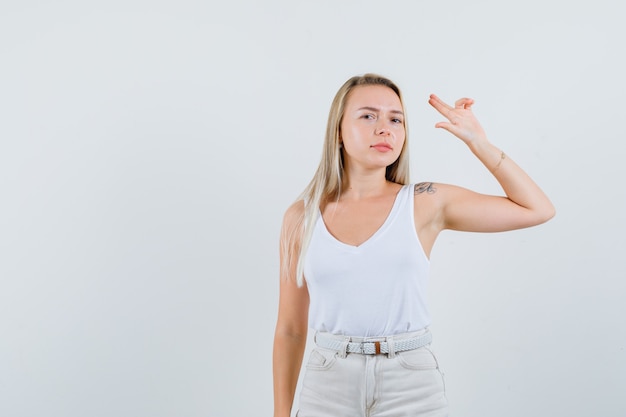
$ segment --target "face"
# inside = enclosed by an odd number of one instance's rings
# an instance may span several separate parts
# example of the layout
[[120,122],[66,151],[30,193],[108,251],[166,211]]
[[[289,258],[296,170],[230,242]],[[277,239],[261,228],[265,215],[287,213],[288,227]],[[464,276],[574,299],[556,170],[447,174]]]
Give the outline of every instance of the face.
[[385,168],[397,160],[401,152],[406,136],[401,101],[393,90],[388,87],[380,85],[356,86],[350,93],[347,100],[341,125],[341,137],[344,153],[344,160],[349,168],[374,169]]

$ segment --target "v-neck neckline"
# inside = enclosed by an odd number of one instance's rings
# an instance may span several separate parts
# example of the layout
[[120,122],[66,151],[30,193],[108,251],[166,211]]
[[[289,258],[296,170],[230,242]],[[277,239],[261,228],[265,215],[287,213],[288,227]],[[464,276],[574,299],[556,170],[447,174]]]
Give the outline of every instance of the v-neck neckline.
[[331,233],[326,224],[320,209],[318,209],[320,223],[323,230],[326,235],[339,246],[345,248],[355,251],[359,250],[367,246],[371,242],[373,241],[388,228],[398,210],[401,199],[401,195],[407,186],[403,185],[395,195],[393,204],[382,225],[377,229],[364,241],[357,245],[346,243],[340,240],[334,235]]

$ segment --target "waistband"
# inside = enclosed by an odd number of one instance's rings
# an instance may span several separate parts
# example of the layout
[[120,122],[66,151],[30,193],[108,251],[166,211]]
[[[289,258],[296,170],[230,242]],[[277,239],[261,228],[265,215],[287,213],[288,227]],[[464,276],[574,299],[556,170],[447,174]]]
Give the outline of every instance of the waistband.
[[386,354],[389,358],[394,357],[397,352],[407,351],[417,349],[429,345],[432,341],[432,333],[427,329],[423,329],[419,331],[383,337],[358,337],[339,335],[335,335],[323,332],[317,332],[315,336],[315,342],[318,347],[335,350],[339,353],[340,357],[344,357],[349,353],[353,353],[367,355],[373,355]]

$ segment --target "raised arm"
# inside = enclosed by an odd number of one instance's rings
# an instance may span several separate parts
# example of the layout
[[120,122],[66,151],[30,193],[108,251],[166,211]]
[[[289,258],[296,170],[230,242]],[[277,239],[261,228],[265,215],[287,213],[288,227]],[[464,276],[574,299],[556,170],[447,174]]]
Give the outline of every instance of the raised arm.
[[[308,321],[309,296],[306,284],[299,288],[295,279],[297,260],[293,258],[289,268],[281,268],[278,317],[275,331],[273,353],[274,405],[274,417],[289,417],[290,415],[307,338]],[[291,206],[285,214],[281,235],[281,267],[285,256],[297,256],[301,234],[300,225],[304,207],[303,202],[300,201]],[[286,245],[293,245],[288,253],[282,249]]]
[[507,155],[489,142],[484,131],[471,110],[474,100],[467,98],[458,99],[453,108],[434,95],[430,95],[429,103],[449,121],[436,123],[435,127],[445,129],[463,141],[483,164],[488,168],[502,187],[506,197],[488,196],[459,187],[438,184],[441,209],[442,228],[466,231],[487,232],[495,232],[529,227],[545,222],[554,216],[555,212],[554,206],[535,182]]

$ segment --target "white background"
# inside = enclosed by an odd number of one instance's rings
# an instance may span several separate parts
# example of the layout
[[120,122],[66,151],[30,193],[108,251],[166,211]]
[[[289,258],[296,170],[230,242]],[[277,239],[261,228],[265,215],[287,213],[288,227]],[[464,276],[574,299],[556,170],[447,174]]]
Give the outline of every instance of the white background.
[[352,75],[375,71],[391,78],[403,88],[409,115],[413,181],[450,182],[484,192],[500,193],[496,183],[459,140],[432,126],[442,118],[426,103],[432,91],[449,102],[466,95],[477,100],[474,109],[493,142],[526,169],[554,201],[558,215],[546,225],[517,232],[487,235],[443,232],[432,254],[431,306],[436,350],[446,374],[448,396],[455,416],[622,416],[626,414],[625,225],[624,85],[624,25],[615,1],[307,1],[16,1],[3,0],[0,11],[0,416],[270,416],[272,412],[271,350],[278,292],[278,235],[283,212],[309,181],[319,160],[326,117],[334,92]]

